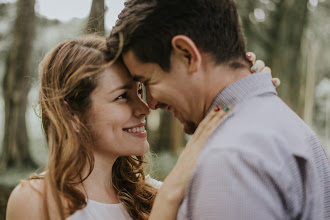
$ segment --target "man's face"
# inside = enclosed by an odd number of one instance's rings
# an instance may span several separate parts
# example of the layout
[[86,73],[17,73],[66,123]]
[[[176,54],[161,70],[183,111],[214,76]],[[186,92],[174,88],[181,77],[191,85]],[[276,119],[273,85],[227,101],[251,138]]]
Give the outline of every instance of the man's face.
[[187,69],[183,62],[175,58],[171,57],[171,70],[168,72],[163,71],[159,65],[154,63],[144,63],[140,62],[132,51],[127,51],[123,56],[124,61],[133,78],[141,82],[145,85],[147,102],[150,108],[154,110],[158,108],[161,108],[166,111],[172,111],[174,115],[183,125],[186,133],[191,134],[196,130],[199,121],[197,120],[201,118],[200,113],[195,107],[194,103],[196,98],[195,92],[193,89],[193,83],[190,74],[187,73]]

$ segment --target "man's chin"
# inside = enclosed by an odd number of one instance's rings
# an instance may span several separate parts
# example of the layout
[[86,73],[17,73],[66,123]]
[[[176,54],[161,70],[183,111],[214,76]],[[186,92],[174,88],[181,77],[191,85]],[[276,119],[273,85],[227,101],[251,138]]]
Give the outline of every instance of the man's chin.
[[194,133],[197,128],[197,126],[194,122],[185,120],[181,117],[181,115],[176,112],[173,113],[175,118],[180,121],[184,128],[185,133],[189,134],[190,135],[194,134]]

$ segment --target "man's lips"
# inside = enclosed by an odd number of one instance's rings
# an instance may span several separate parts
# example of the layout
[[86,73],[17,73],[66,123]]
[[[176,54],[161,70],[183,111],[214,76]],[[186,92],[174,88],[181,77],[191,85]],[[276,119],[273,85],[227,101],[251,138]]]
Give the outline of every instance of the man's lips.
[[163,105],[162,108],[164,111],[172,111],[172,112],[174,116],[175,117],[180,121],[182,122],[182,118],[180,114],[171,106],[167,105]]
[[178,116],[180,116],[178,112],[177,111],[173,111],[174,116],[178,119],[180,119],[180,117]]
[[161,109],[165,111],[172,111],[175,109],[171,106],[167,105],[163,105]]
[[161,109],[165,110],[166,111],[169,106],[163,103],[159,103],[156,105],[156,109],[160,108]]

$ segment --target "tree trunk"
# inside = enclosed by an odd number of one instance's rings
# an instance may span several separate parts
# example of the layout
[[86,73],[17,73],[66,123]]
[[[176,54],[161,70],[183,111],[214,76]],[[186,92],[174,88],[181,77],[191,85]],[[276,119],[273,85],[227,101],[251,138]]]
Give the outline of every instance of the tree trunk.
[[304,90],[305,96],[304,105],[305,103],[303,115],[304,114],[303,120],[310,126],[312,126],[313,116],[315,90],[316,78],[316,65],[317,47],[317,43],[311,39],[306,39],[307,42],[305,43],[307,47],[305,50],[307,54],[306,55],[303,59],[304,59],[306,64],[304,74],[306,77],[306,86]]
[[[299,115],[303,118],[305,106],[305,99],[306,71],[303,70],[303,60],[301,54],[301,47],[304,31],[307,24],[308,10],[307,6],[308,0],[289,0],[271,1],[276,7],[272,10],[268,10],[265,4],[251,0],[240,0],[238,6],[240,10],[244,31],[249,40],[247,47],[257,54],[258,59],[264,60],[266,64],[272,68],[273,76],[281,78],[281,85],[277,90],[280,97]],[[255,8],[261,8],[266,12],[267,18],[264,22],[253,22],[253,12]]]
[[303,116],[304,104],[304,88],[306,78],[303,73],[301,63],[301,46],[304,30],[307,23],[307,17],[308,13],[307,4],[308,0],[282,0],[278,12],[276,28],[275,30],[277,34],[273,45],[270,64],[273,74],[281,79],[281,85],[277,90],[279,95],[298,115]]
[[19,0],[17,4],[17,17],[15,22],[13,43],[7,59],[5,76],[3,83],[3,91],[5,103],[5,133],[3,145],[3,150],[0,167],[2,168],[17,167],[23,168],[30,167],[36,168],[36,164],[32,159],[29,152],[29,144],[25,120],[26,107],[27,103],[27,97],[30,87],[30,62],[31,58],[35,27],[35,13],[34,8],[35,4],[35,0]]
[[105,34],[104,22],[105,8],[104,0],[93,0],[91,9],[87,25],[85,32],[88,33],[96,33],[100,35],[100,36],[104,36]]

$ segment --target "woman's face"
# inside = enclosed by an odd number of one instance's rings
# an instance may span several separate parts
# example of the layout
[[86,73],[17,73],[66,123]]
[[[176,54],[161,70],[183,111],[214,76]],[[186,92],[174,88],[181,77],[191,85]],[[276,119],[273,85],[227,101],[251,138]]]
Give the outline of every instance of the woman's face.
[[141,98],[142,89],[138,82],[134,81],[125,67],[119,63],[108,68],[103,72],[98,80],[98,85],[91,95],[91,99],[92,105],[88,115],[88,125],[93,135],[95,144],[94,153],[111,157],[115,159],[120,156],[136,155],[137,156],[145,154],[149,149],[149,144],[147,141],[147,132],[144,127],[146,122],[145,118],[150,112],[148,106]]

